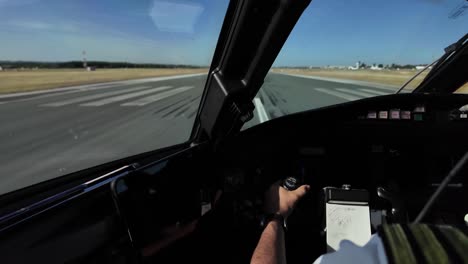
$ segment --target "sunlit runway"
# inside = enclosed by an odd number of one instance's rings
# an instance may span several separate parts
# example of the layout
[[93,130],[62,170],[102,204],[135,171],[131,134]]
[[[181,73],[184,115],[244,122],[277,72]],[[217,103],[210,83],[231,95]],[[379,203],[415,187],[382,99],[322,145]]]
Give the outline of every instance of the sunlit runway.
[[[49,179],[114,160],[186,141],[190,134],[206,79],[206,75],[191,75],[166,78],[158,78],[91,85],[58,90],[52,92],[25,94],[18,96],[0,96],[0,138],[0,194]],[[254,101],[256,107],[254,119],[248,123],[247,127],[287,114],[305,110],[395,92],[389,88],[359,84],[278,74],[270,74],[266,79],[263,87]]]

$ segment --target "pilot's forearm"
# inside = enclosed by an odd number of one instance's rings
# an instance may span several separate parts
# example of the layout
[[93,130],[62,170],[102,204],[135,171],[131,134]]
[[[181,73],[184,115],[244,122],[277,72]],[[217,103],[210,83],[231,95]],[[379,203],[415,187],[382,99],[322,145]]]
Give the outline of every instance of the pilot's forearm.
[[264,230],[257,246],[252,257],[251,262],[253,264],[273,264],[286,263],[284,229],[278,221],[272,221],[267,224]]

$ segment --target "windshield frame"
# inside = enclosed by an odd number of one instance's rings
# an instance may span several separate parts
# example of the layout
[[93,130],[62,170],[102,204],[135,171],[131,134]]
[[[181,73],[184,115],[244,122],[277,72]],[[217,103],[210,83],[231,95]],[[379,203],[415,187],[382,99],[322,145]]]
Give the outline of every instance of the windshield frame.
[[232,0],[230,4],[221,32],[197,116],[191,135],[191,139],[195,144],[206,141],[211,140],[216,144],[224,138],[237,134],[245,123],[253,117],[254,106],[253,99],[261,87],[265,78],[294,27],[304,11],[309,5],[312,0],[283,1],[277,5],[271,6],[264,2],[241,0]]

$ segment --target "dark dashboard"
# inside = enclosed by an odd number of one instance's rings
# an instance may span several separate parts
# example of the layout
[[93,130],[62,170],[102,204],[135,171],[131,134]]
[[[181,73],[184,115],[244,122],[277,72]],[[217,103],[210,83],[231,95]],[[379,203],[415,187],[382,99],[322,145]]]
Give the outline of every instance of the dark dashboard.
[[[260,234],[258,217],[262,212],[263,193],[273,182],[292,177],[311,186],[309,193],[299,204],[288,220],[289,227],[286,238],[287,255],[289,263],[311,263],[320,255],[326,252],[324,232],[324,212],[322,196],[324,187],[340,187],[345,184],[355,189],[368,190],[370,213],[380,213],[383,222],[405,222],[413,220],[448,172],[468,149],[468,141],[464,140],[468,126],[464,105],[468,105],[468,95],[446,95],[402,94],[367,99],[281,117],[248,129],[215,145],[200,144],[139,168],[125,176],[116,178],[111,186],[114,203],[136,250],[150,262],[171,263],[189,259],[199,259],[208,262],[243,263],[249,261]],[[424,221],[430,223],[464,225],[464,216],[468,211],[467,181],[465,168],[451,183],[434,205]],[[204,252],[210,251],[209,260]]]
[[[265,190],[270,183],[291,176],[311,186],[312,192],[299,206],[291,218],[288,250],[293,252],[292,257],[310,249],[316,241],[300,242],[313,238],[323,237],[323,208],[320,203],[322,188],[329,186],[340,187],[344,184],[370,192],[370,210],[386,212],[388,222],[407,221],[413,220],[450,170],[468,149],[468,141],[464,139],[468,130],[468,120],[466,116],[467,95],[400,94],[402,95],[383,96],[305,112],[277,119],[247,130],[220,148],[222,155],[217,156],[215,164],[225,177],[225,188],[232,190],[238,189],[250,194],[250,199],[257,200],[261,198],[261,190]],[[464,216],[468,211],[468,204],[461,202],[468,200],[466,167],[450,184],[427,216],[425,221],[440,224],[464,225]],[[379,187],[384,189],[390,197],[383,197],[376,192]],[[392,217],[391,213],[396,207],[400,215]],[[317,256],[323,253],[325,248],[317,249]]]
[[[376,187],[381,185],[400,193],[415,196],[406,200],[410,203],[426,199],[426,195],[433,191],[468,148],[468,143],[465,139],[468,128],[468,121],[465,110],[468,103],[468,95],[447,95],[401,94],[402,95],[383,96],[310,111],[277,119],[246,131],[223,147],[223,154],[220,158],[220,169],[229,168],[242,169],[254,183],[262,183],[290,176],[296,176],[317,189],[330,185],[337,186],[348,184],[375,192]],[[466,190],[466,177],[461,177],[466,171],[453,181],[449,188],[448,194]],[[415,212],[409,212],[411,217]]]
[[[438,184],[468,148],[468,141],[464,140],[468,126],[468,119],[463,118],[465,113],[459,109],[468,104],[468,95],[444,95],[401,94],[403,95],[378,97],[351,103],[306,112],[278,119],[246,131],[224,148],[223,163],[222,167],[241,167],[258,179],[254,182],[262,182],[291,175],[301,175],[307,183],[317,187],[347,183],[363,187],[374,187],[380,184],[398,185],[400,189],[414,190],[432,190],[434,184]],[[396,109],[410,112],[410,119],[391,118],[389,113]],[[379,112],[388,112],[387,118],[379,118]],[[455,181],[466,184],[466,179],[460,177]],[[377,113],[377,117],[369,117],[370,113]]]

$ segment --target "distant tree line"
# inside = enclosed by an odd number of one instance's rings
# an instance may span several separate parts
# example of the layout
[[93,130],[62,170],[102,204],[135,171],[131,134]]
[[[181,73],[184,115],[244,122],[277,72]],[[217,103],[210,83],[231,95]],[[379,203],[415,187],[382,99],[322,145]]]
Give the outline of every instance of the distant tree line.
[[[83,68],[83,61],[52,62],[46,62],[24,61],[0,61],[0,66],[4,69],[32,68],[50,69],[73,68]],[[87,65],[91,67],[102,68],[201,68],[202,66],[189,65],[177,64],[163,64],[141,63],[116,62],[96,61],[88,61]]]
[[413,64],[406,64],[402,65],[393,63],[394,64],[386,64],[388,65],[380,64],[375,64],[377,63],[371,64],[367,64],[363,62],[362,64],[361,62],[360,68],[369,68],[372,66],[378,66],[379,68],[390,69],[413,69],[417,66],[422,65],[420,64],[415,65]]
[[[402,65],[393,63],[394,64],[386,64],[388,65],[374,63],[372,64],[367,64],[363,62],[361,62],[359,68],[364,69],[368,69],[372,67],[372,66],[376,66],[380,68],[387,69],[413,69],[417,66],[424,66],[427,64],[406,64]],[[313,69],[328,68],[332,67],[329,65],[325,67],[315,66],[276,66],[272,68],[296,69]],[[341,66],[340,67],[344,68],[347,66]],[[339,67],[337,66],[333,66],[334,68]]]
[[387,65],[388,68],[395,69],[399,68],[400,69],[413,69],[417,66],[421,65],[425,66],[425,64],[420,64],[416,65],[410,64],[401,65],[397,64],[390,64],[392,65]]

